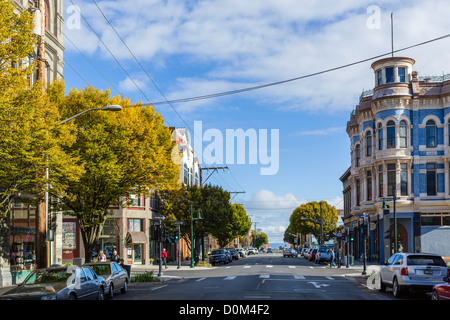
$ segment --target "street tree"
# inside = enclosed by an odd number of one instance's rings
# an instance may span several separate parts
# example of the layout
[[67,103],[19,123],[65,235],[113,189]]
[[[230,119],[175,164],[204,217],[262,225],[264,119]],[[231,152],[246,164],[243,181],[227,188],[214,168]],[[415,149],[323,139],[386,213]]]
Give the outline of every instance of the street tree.
[[268,244],[268,237],[265,233],[261,232],[261,233],[255,234],[254,233],[253,242],[254,247],[259,248],[265,244]]
[[[35,48],[37,39],[33,32],[33,17],[28,11],[16,12],[12,1],[1,0],[0,5],[0,157],[0,213],[2,248],[9,248],[8,215],[13,201],[29,202],[39,208],[38,204],[43,201],[47,185],[52,184],[56,193],[62,186],[55,180],[48,180],[45,174],[46,168],[52,167],[54,177],[63,174],[75,179],[78,171],[78,167],[71,157],[67,156],[64,152],[62,146],[68,146],[74,141],[68,131],[59,125],[60,114],[57,107],[49,100],[41,83],[37,83],[31,86],[30,78],[36,69],[36,64],[32,58]],[[45,247],[45,217],[37,211],[36,216],[36,261],[38,266],[46,267],[46,258],[47,252],[40,249]]]
[[326,241],[332,238],[336,230],[338,218],[336,209],[325,201],[315,202],[310,202],[301,205],[294,210],[290,217],[290,223],[289,228],[293,233],[312,234],[319,240],[321,236],[321,223],[320,212],[322,207],[323,233],[324,237],[323,241]]
[[176,188],[179,173],[179,169],[171,160],[172,143],[170,129],[165,126],[162,116],[149,106],[144,107],[139,103],[132,106],[129,100],[121,97],[110,97],[110,90],[102,91],[89,87],[79,90],[71,89],[67,95],[64,94],[64,83],[60,81],[52,84],[47,90],[53,102],[58,104],[63,120],[89,109],[109,105],[121,105],[123,110],[119,112],[107,112],[97,111],[86,113],[64,124],[68,126],[75,138],[75,143],[65,148],[66,152],[71,155],[84,170],[77,180],[73,180],[69,177],[60,177],[67,182],[63,196],[58,196],[56,205],[78,219],[84,245],[86,262],[91,260],[93,250],[100,236],[111,206],[131,206],[131,199],[137,195],[148,194],[152,190],[170,190]]

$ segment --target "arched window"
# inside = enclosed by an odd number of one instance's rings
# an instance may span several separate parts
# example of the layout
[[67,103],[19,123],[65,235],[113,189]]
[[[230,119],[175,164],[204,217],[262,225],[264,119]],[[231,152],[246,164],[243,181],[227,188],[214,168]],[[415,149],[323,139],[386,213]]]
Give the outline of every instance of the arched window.
[[396,147],[395,142],[395,125],[394,121],[389,121],[387,124],[387,148],[394,148]]
[[434,121],[432,120],[428,120],[426,124],[426,147],[429,148],[433,148],[437,146],[436,139],[436,125]]
[[407,125],[406,121],[402,120],[400,123],[399,128],[400,148],[406,148],[407,146]]
[[372,136],[370,131],[369,130],[366,134],[366,154],[367,156],[371,156],[372,154]]
[[358,145],[360,144],[356,145],[356,167],[359,167],[360,165],[360,145]]
[[380,122],[378,125],[378,148],[379,150],[383,150],[383,132],[382,125]]
[[448,120],[448,126],[447,124],[448,128],[448,144],[450,147],[450,117]]

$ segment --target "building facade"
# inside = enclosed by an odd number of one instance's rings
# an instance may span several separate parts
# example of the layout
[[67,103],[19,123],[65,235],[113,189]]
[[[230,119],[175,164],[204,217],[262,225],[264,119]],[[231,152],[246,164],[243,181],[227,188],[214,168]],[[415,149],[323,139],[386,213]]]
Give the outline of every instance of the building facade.
[[351,245],[356,259],[360,258],[364,250],[364,225],[367,226],[367,250],[369,259],[376,262],[383,262],[391,255],[395,247],[394,237],[397,233],[397,250],[405,252],[430,252],[450,257],[450,75],[434,77],[418,76],[418,72],[412,70],[415,62],[412,58],[392,57],[376,61],[371,66],[374,72],[374,89],[363,93],[347,124],[347,130],[350,140],[351,166],[341,178],[344,186],[344,223],[347,229],[354,232],[354,241]]

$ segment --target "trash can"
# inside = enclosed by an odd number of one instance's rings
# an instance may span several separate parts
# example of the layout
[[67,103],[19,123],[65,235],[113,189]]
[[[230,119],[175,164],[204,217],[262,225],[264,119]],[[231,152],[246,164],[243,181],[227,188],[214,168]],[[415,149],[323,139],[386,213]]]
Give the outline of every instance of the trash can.
[[73,261],[73,265],[81,266],[82,265],[85,263],[85,258],[74,258]]
[[131,265],[121,265],[123,269],[127,272],[129,280],[131,277]]

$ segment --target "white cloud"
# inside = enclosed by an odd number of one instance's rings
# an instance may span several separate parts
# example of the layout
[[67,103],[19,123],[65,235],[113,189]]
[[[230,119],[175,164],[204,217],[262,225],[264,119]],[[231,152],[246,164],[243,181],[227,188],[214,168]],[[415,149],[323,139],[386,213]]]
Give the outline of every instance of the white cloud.
[[[165,94],[176,99],[226,90],[237,86],[267,83],[296,77],[332,68],[390,51],[390,12],[395,11],[395,49],[448,33],[450,8],[444,0],[408,2],[408,6],[402,6],[399,2],[377,1],[376,5],[380,7],[380,29],[369,29],[366,22],[370,15],[366,10],[373,2],[352,0],[340,1],[302,2],[292,0],[278,1],[248,1],[234,0],[198,1],[194,2],[133,0],[109,1],[98,2],[102,9],[139,60],[148,63],[163,60],[161,65],[170,64],[172,55],[182,56],[185,63],[201,66],[203,74],[199,75],[175,75],[179,87],[174,86]],[[315,77],[253,92],[253,97],[264,103],[284,111],[305,110],[333,111],[337,109],[351,109],[356,103],[361,90],[373,88],[373,79],[369,62]],[[81,11],[118,59],[133,59],[92,3],[78,1]],[[441,73],[450,57],[450,52],[445,50],[448,40],[398,54],[415,57],[418,66],[425,67],[424,73]],[[82,29],[66,31],[81,50],[91,54],[100,51],[105,59],[112,59],[82,20]],[[430,52],[438,52],[440,58],[429,60]],[[189,112],[203,104],[187,106],[184,111]],[[186,82],[198,90],[186,91]]]

